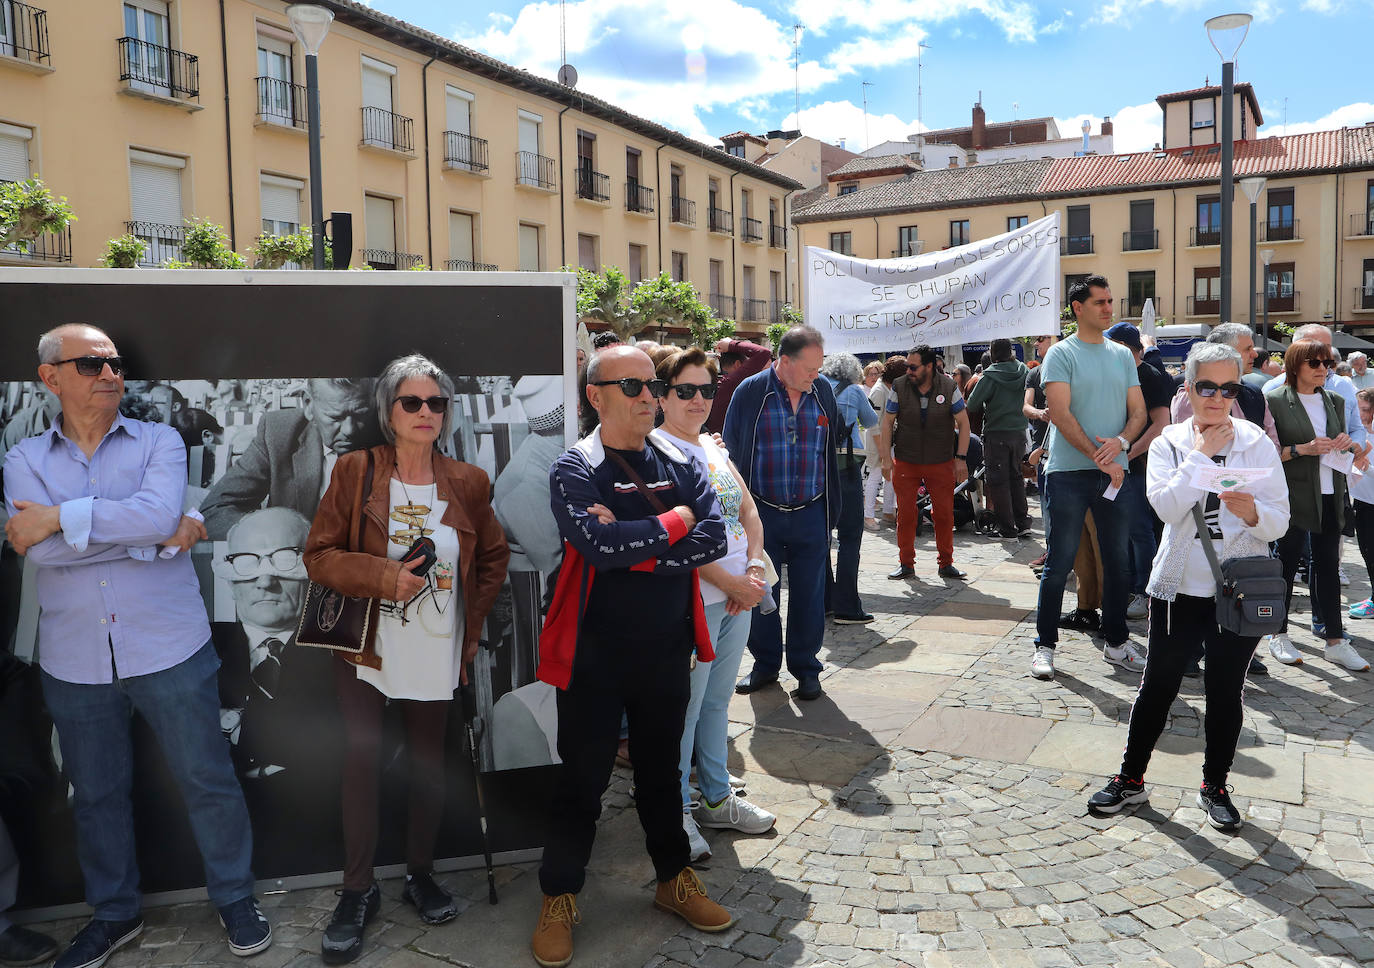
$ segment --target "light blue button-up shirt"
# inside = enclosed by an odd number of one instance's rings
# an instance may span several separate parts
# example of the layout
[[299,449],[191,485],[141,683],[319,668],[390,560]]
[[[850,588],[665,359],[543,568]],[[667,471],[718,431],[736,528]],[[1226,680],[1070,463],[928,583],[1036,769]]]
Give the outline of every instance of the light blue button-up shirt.
[[179,523],[187,480],[186,452],[179,434],[167,425],[136,421],[119,415],[90,458],[62,433],[61,420],[41,435],[23,440],[7,453],[4,466],[5,502],[11,516],[19,499],[59,507],[62,530],[31,547],[26,554],[37,567],[36,589],[39,606],[39,662],[47,673],[66,682],[96,684],[153,673],[175,666],[197,652],[209,639],[209,623],[198,580],[188,554],[159,558],[156,545],[172,535]]
[[[1329,371],[1322,388],[1341,397],[1344,403],[1345,417],[1345,431],[1355,445],[1362,448],[1368,437],[1359,415],[1355,385],[1348,378]],[[1285,384],[1286,378],[1283,374],[1269,380],[1263,387],[1263,392],[1267,393]]]

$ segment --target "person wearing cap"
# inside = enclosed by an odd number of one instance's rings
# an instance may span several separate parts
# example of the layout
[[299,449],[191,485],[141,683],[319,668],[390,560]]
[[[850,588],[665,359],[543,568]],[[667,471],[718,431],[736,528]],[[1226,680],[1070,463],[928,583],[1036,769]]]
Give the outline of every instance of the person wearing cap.
[[1149,504],[1145,489],[1146,462],[1150,444],[1170,422],[1170,403],[1173,396],[1173,381],[1154,366],[1143,360],[1145,348],[1138,328],[1129,322],[1120,322],[1106,330],[1106,338],[1130,349],[1134,359],[1141,392],[1146,406],[1148,422],[1144,430],[1132,443],[1128,453],[1128,472],[1119,500],[1128,515],[1128,555],[1131,583],[1126,615],[1130,619],[1144,619],[1148,612],[1148,599],[1145,592],[1151,565],[1157,546],[1155,534],[1155,515]]

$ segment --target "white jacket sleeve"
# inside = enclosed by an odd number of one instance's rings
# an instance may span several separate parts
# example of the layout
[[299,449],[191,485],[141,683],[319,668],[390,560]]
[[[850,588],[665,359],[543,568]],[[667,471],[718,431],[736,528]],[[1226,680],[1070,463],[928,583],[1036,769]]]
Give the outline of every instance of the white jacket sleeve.
[[1191,514],[1192,507],[1202,500],[1207,492],[1190,484],[1190,466],[1213,467],[1211,460],[1190,447],[1187,451],[1172,444],[1161,433],[1150,445],[1147,466],[1147,499],[1162,521],[1168,524],[1178,524]]

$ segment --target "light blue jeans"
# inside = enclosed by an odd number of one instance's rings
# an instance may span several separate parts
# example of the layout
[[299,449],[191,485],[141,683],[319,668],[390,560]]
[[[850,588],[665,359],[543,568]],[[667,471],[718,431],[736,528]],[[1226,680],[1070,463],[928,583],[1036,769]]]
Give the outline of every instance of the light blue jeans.
[[688,779],[695,747],[699,790],[708,801],[718,803],[730,793],[727,764],[728,706],[749,635],[752,610],[729,616],[726,601],[706,606],[705,615],[716,656],[712,662],[698,661],[690,676],[691,689],[680,747],[680,781],[684,807],[691,804]]

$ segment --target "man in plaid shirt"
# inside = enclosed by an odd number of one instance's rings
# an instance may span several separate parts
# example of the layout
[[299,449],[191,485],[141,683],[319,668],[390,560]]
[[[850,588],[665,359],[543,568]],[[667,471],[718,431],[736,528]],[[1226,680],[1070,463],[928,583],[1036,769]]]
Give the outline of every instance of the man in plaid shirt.
[[[785,647],[780,614],[776,610],[766,615],[756,611],[750,631],[749,649],[754,658],[754,668],[736,686],[737,693],[750,693],[777,681],[785,653],[788,670],[799,682],[794,696],[807,701],[820,696],[818,652],[824,635],[824,588],[830,533],[837,523],[841,500],[838,479],[837,447],[846,438],[829,382],[817,378],[823,358],[823,336],[814,328],[798,325],[783,335],[776,363],[738,385],[727,412],[723,436],[736,466],[757,503],[764,528],[765,550],[779,569],[787,566],[789,597]],[[773,601],[780,595],[780,583],[773,588]]]

